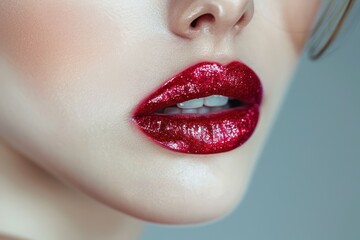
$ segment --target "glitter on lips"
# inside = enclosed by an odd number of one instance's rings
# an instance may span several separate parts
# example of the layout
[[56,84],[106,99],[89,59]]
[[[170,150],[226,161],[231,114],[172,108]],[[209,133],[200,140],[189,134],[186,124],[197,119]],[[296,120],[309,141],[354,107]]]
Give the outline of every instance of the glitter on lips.
[[[256,127],[259,117],[259,108],[262,97],[262,88],[260,80],[254,72],[248,67],[242,63],[238,62],[233,62],[226,66],[223,66],[217,63],[200,63],[187,69],[169,80],[139,104],[135,111],[133,118],[134,122],[145,135],[149,137],[157,143],[170,150],[183,153],[202,154],[208,154],[224,152],[232,150],[240,146],[249,139]],[[206,97],[213,95],[221,95],[241,101],[243,106],[224,110],[207,114],[177,114],[173,115],[161,114],[156,114],[156,112],[164,108],[186,101],[193,99]]]

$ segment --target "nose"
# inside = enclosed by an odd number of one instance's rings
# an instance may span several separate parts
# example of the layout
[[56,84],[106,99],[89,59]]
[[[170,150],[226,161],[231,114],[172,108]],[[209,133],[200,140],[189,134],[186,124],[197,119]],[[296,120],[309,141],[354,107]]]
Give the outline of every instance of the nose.
[[169,27],[172,32],[181,37],[191,39],[203,35],[207,35],[222,36],[228,33],[237,34],[251,21],[254,11],[254,5],[253,0],[171,0],[169,3]]

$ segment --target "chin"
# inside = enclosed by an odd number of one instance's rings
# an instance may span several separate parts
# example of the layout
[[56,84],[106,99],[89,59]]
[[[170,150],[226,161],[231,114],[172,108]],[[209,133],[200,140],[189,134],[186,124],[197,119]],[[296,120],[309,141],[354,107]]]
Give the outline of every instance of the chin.
[[[154,186],[148,185],[141,193],[137,194],[133,193],[129,190],[128,196],[124,197],[124,192],[118,194],[121,196],[100,196],[99,200],[115,210],[119,211],[141,220],[152,223],[180,225],[206,223],[217,220],[223,217],[234,209],[240,201],[244,193],[244,190],[232,189],[219,183],[219,185],[202,187],[197,189],[189,189],[179,186],[169,187],[171,186]],[[123,201],[128,197],[128,200]]]
[[[143,221],[162,224],[172,224],[181,225],[206,223],[220,219],[230,212],[237,206],[244,195],[251,175],[254,158],[246,157],[251,148],[251,143],[249,146],[226,153],[210,155],[188,155],[177,153],[173,153],[165,149],[158,149],[154,152],[154,146],[143,147],[143,151],[149,154],[134,156],[127,158],[122,157],[122,161],[135,163],[121,174],[113,167],[109,170],[106,178],[96,179],[99,174],[92,174],[92,179],[85,184],[79,184],[78,188],[109,207]],[[144,158],[144,156],[152,156],[152,158]],[[114,162],[119,160],[114,158]]]

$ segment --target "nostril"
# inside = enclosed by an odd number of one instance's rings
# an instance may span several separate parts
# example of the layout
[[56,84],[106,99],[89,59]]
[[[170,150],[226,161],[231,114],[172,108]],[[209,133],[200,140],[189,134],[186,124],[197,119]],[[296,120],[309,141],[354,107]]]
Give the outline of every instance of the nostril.
[[237,35],[244,29],[253,17],[254,11],[253,1],[244,0],[240,1],[216,0],[207,1],[203,0],[189,0],[179,1],[173,0],[170,1],[168,19],[169,17],[169,30],[179,37],[187,39],[196,39],[205,36],[215,37],[219,39],[224,37],[224,35],[233,36]]
[[213,23],[214,21],[215,23],[215,17],[211,14],[206,14],[202,15],[193,20],[190,25],[192,29],[201,28],[201,26]]

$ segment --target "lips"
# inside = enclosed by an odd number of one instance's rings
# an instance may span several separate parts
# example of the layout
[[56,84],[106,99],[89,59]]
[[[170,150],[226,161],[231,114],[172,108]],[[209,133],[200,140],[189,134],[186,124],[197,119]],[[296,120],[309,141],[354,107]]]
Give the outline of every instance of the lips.
[[[165,148],[177,152],[195,154],[212,154],[230,151],[244,144],[252,135],[257,125],[259,117],[259,110],[262,98],[262,86],[260,80],[254,71],[244,64],[239,62],[233,62],[225,66],[218,63],[204,62],[195,65],[174,76],[143,100],[135,109],[132,119],[135,125],[148,137],[156,143]],[[164,109],[181,105],[180,103],[195,99],[207,98],[214,95],[219,95],[229,98],[233,104],[216,111],[205,111],[208,113],[164,114]]]

